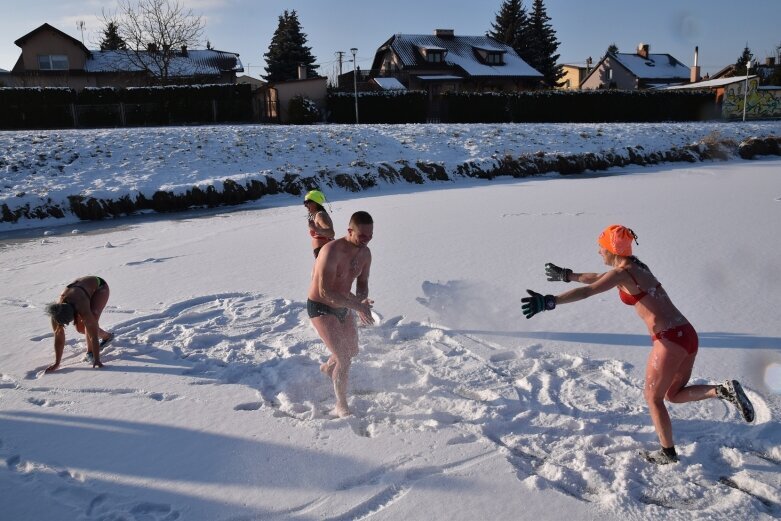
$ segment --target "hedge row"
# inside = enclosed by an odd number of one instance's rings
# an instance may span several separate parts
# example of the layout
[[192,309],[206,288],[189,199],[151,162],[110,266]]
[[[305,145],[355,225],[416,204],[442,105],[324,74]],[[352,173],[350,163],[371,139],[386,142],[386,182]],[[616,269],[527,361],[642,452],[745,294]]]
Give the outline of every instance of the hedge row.
[[[446,93],[429,99],[427,94],[421,91],[358,93],[359,119],[361,123],[413,123],[425,121],[430,113],[443,123],[567,122],[628,122],[695,121],[717,119],[721,116],[712,92],[599,90],[595,91],[533,91],[514,93]],[[336,123],[354,123],[355,97],[350,93],[331,93],[328,98],[329,121]]]
[[228,180],[224,181],[221,192],[213,186],[202,188],[194,187],[182,194],[160,191],[155,192],[150,198],[142,194],[132,197],[127,195],[115,200],[99,199],[77,195],[69,197],[67,208],[63,208],[49,200],[46,204],[31,209],[29,205],[11,210],[6,203],[0,206],[0,222],[15,222],[22,218],[64,217],[68,210],[83,220],[97,220],[131,214],[144,210],[163,212],[179,211],[195,207],[212,207],[237,204],[272,194],[283,193],[300,195],[309,190],[326,186],[356,192],[375,186],[381,181],[421,184],[430,181],[445,181],[460,177],[491,179],[501,176],[524,177],[553,172],[569,175],[590,171],[600,171],[617,166],[657,164],[663,162],[694,162],[708,160],[725,160],[736,155],[749,159],[757,155],[781,155],[781,137],[751,138],[739,144],[731,141],[709,141],[663,152],[646,153],[642,147],[626,147],[626,154],[611,152],[598,154],[590,153],[568,155],[543,153],[498,157],[486,165],[468,162],[459,165],[454,172],[448,173],[441,164],[420,161],[414,164],[404,161],[374,165],[364,164],[365,172],[350,174],[324,170],[313,176],[286,175],[280,182],[270,177],[241,184]]
[[65,88],[0,88],[0,129],[60,128],[122,126],[124,121],[124,126],[146,126],[151,125],[209,123],[215,122],[248,122],[252,115],[251,86],[228,84],[223,85],[205,85],[127,88],[87,88],[81,91]]
[[[428,106],[428,96],[426,92],[420,91],[405,91],[403,92],[358,92],[359,119],[360,123],[374,124],[379,123],[395,124],[412,123],[426,123]],[[334,123],[355,123],[355,97],[354,93],[332,92],[327,96],[328,120]]]

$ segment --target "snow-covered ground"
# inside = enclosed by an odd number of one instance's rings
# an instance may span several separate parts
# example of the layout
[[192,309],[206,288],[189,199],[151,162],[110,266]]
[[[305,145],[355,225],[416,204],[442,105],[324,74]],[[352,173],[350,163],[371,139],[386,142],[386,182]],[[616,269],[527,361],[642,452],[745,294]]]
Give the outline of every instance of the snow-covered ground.
[[[418,187],[381,187],[357,194],[329,192],[336,229],[343,233],[350,213],[363,208],[375,216],[370,292],[383,323],[360,332],[360,352],[351,369],[350,402],[353,418],[332,418],[333,390],[317,368],[327,355],[304,311],[312,260],[301,199],[280,194],[231,210],[136,217],[98,225],[56,226],[0,242],[0,325],[6,337],[0,350],[0,519],[116,520],[397,519],[769,519],[781,516],[781,283],[776,274],[781,256],[781,159],[611,169],[610,174],[428,184]],[[717,400],[670,406],[680,465],[649,467],[636,451],[658,446],[642,396],[643,373],[650,342],[643,324],[613,291],[524,320],[519,301],[527,288],[556,294],[572,286],[546,282],[543,267],[547,261],[586,272],[603,270],[595,242],[599,231],[612,222],[629,225],[639,234],[638,256],[648,264],[700,334],[701,347],[692,379],[698,383],[740,379],[757,409],[755,424],[744,424],[732,406]],[[74,278],[89,273],[107,278],[112,295],[100,324],[118,333],[99,371],[82,362],[84,341],[69,327],[63,367],[52,375],[41,372],[53,360],[52,337],[42,309]],[[649,145],[668,139],[645,128],[646,137],[628,127],[614,130],[613,142]],[[227,176],[234,153],[225,160],[217,144],[201,161]],[[558,140],[536,128],[516,146],[542,149]],[[82,166],[92,180],[79,185],[95,191],[106,170],[95,157]],[[288,154],[289,165],[312,167],[317,155]],[[178,172],[174,137],[160,161]],[[140,140],[139,156],[158,145],[152,140]],[[433,142],[424,133],[408,147]],[[166,129],[144,131],[165,141]],[[132,176],[134,169],[127,166],[117,176]],[[368,161],[386,160],[363,151]],[[297,129],[278,128],[289,138]],[[598,147],[583,137],[583,148]]]
[[[609,152],[627,156],[627,147],[635,147],[649,154],[686,146],[707,139],[740,141],[750,137],[781,136],[781,121],[739,123],[593,124],[421,125],[228,126],[0,132],[0,205],[5,204],[13,211],[26,205],[32,208],[54,204],[67,210],[70,195],[116,200],[125,195],[133,197],[140,193],[149,198],[158,190],[180,194],[195,186],[202,188],[212,185],[221,191],[225,178],[243,184],[252,180],[282,180],[289,176],[364,174],[384,163],[395,165],[404,162],[414,165],[418,161],[441,164],[452,179],[459,165],[493,166],[500,157],[539,153],[568,155]],[[0,231],[50,225],[37,219],[22,219],[19,223],[0,222]],[[69,213],[65,219],[71,223],[78,219]]]

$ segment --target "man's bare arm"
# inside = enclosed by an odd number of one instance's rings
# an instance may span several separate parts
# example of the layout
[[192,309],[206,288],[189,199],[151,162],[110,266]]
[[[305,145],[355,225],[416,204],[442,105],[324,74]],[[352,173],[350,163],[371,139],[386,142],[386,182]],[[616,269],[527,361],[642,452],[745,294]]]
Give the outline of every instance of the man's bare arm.
[[368,258],[362,268],[361,273],[357,279],[356,284],[356,297],[362,301],[367,298],[368,298],[369,292],[368,282],[370,273],[371,259],[371,254],[372,253],[368,252]]

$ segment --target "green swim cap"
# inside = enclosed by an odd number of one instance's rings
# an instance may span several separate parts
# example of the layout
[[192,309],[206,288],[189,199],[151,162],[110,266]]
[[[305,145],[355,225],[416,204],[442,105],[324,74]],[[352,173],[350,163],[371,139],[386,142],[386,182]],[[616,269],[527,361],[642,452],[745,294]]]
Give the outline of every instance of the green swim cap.
[[316,190],[313,190],[308,192],[305,196],[305,201],[312,201],[322,206],[325,202],[326,199],[324,194],[320,191]]

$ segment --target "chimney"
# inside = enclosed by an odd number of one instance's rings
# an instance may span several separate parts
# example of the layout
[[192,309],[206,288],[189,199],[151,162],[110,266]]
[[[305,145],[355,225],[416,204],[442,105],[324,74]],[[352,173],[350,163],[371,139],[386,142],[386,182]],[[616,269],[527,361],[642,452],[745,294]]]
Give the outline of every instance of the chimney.
[[157,51],[157,47],[155,43],[148,43],[147,46],[147,52],[152,53],[156,53]]
[[434,34],[436,37],[443,38],[454,38],[454,30],[452,29],[435,29]]
[[650,45],[649,44],[640,43],[638,46],[637,50],[637,54],[643,58],[648,59],[650,49]]
[[298,79],[301,80],[307,79],[307,70],[306,65],[302,64],[298,64]]
[[690,83],[695,83],[701,80],[700,73],[700,67],[698,63],[698,46],[696,46],[694,53],[694,62],[693,66],[690,71]]
[[187,45],[182,45],[181,48],[181,53],[184,57],[188,56],[188,54]]

